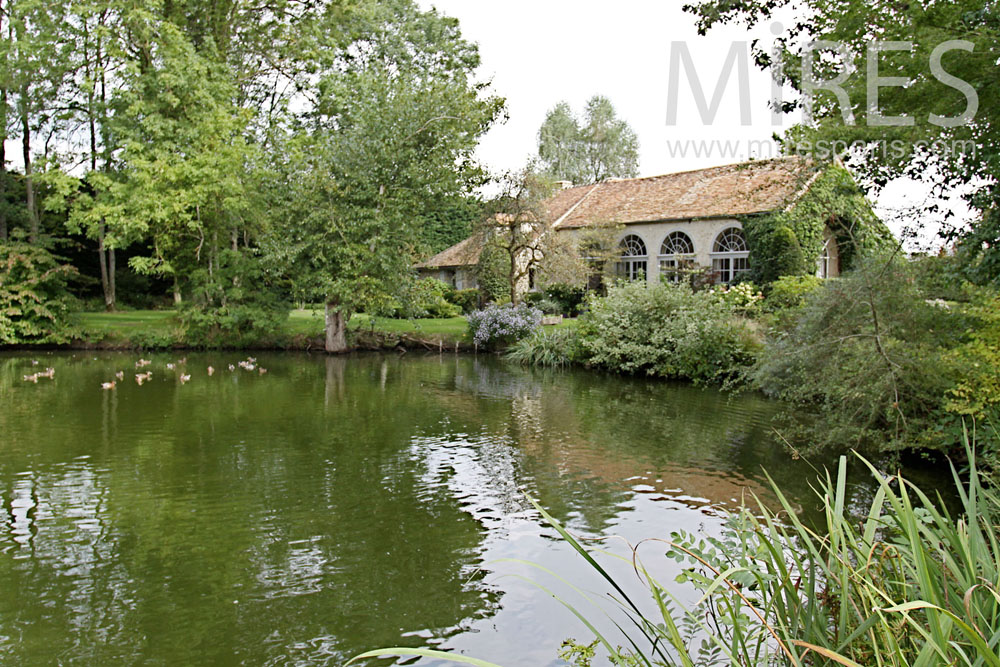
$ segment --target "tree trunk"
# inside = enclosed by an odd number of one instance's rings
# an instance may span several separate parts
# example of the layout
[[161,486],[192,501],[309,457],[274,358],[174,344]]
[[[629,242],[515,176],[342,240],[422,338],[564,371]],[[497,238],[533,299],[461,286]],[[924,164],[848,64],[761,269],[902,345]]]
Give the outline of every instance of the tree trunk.
[[110,311],[116,310],[116,259],[114,248],[107,250],[108,258],[109,291],[106,297],[106,308]]
[[23,86],[21,94],[22,98],[21,104],[22,108],[21,118],[22,130],[22,145],[24,165],[24,173],[26,196],[26,204],[29,221],[29,241],[33,244],[38,243],[39,233],[39,221],[36,208],[31,165],[31,154],[30,145],[31,139],[28,109],[28,96],[27,86]]
[[173,290],[173,297],[175,306],[180,306],[182,303],[182,296],[178,280],[175,275],[174,279]]
[[325,350],[327,353],[338,354],[348,351],[346,336],[346,327],[349,317],[337,302],[331,302],[326,304],[325,316]]
[[105,307],[107,312],[112,312],[116,311],[115,252],[113,249],[107,249],[104,242],[105,238],[105,227],[102,223],[99,227],[98,250],[102,289],[104,297]]
[[104,297],[106,310],[113,310],[109,306],[108,302],[109,288],[109,281],[108,268],[106,258],[106,252],[104,243],[105,233],[105,226],[102,224],[98,226],[98,246],[99,264],[101,284]]

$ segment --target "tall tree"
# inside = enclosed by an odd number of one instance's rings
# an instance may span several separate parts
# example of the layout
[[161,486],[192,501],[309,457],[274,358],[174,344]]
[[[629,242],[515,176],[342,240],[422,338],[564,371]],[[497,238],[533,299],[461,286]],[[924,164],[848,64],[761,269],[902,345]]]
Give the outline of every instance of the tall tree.
[[6,143],[8,135],[9,110],[10,68],[9,50],[12,43],[11,28],[9,17],[11,0],[0,1],[0,242],[8,239],[8,219],[6,198],[7,190]]
[[476,47],[462,39],[457,21],[417,9],[412,2],[400,0],[375,6],[359,28],[358,37],[337,55],[341,66],[330,68],[315,87],[316,106],[304,119],[307,130],[288,141],[287,180],[293,184],[268,249],[285,268],[298,299],[326,303],[326,350],[333,353],[347,350],[346,326],[352,313],[392,296],[409,275],[420,235],[416,222],[439,197],[462,192],[481,180],[481,172],[471,158],[475,145],[501,112],[502,100],[485,95],[485,86],[472,79],[479,60]]
[[25,204],[27,210],[30,242],[37,243],[40,235],[40,209],[37,198],[33,159],[33,145],[34,133],[48,126],[51,131],[59,128],[51,126],[60,119],[59,110],[55,108],[69,69],[68,58],[71,47],[60,35],[65,23],[65,6],[61,3],[47,3],[34,0],[8,0],[6,8],[7,42],[3,59],[6,65],[5,88],[13,97],[12,109],[17,119],[16,126],[21,140],[25,190]]
[[505,174],[498,181],[501,188],[500,194],[486,206],[489,213],[481,222],[477,230],[484,246],[484,254],[497,253],[503,258],[498,264],[506,275],[503,276],[511,303],[516,305],[534,273],[539,269],[543,261],[555,249],[549,247],[556,236],[550,229],[551,223],[544,203],[552,191],[552,182],[538,175],[530,165],[519,172]]
[[625,120],[618,118],[612,103],[608,98],[596,94],[587,102],[582,119],[575,117],[567,102],[560,102],[548,113],[538,133],[538,151],[545,173],[555,180],[565,180],[579,184],[599,182],[612,178],[629,178],[638,174],[638,138]]
[[[844,96],[822,88],[781,104],[781,110],[791,114],[808,102],[812,116],[783,136],[788,152],[813,153],[836,145],[861,147],[842,153],[846,162],[874,192],[896,177],[904,176],[928,183],[942,193],[954,188],[971,191],[968,201],[984,215],[964,236],[964,253],[971,278],[1000,285],[1000,216],[994,214],[1000,204],[1000,89],[997,85],[996,64],[1000,58],[1000,9],[994,0],[957,0],[950,2],[898,2],[874,3],[861,0],[828,1],[755,0],[735,3],[728,0],[700,0],[685,8],[697,16],[699,33],[704,34],[718,24],[739,23],[750,27],[786,12],[795,18],[785,23],[774,50],[757,44],[755,62],[801,94],[812,89],[810,82],[838,81]],[[874,75],[901,79],[878,82],[877,98],[870,93]],[[837,44],[836,48],[815,47],[825,42]]]

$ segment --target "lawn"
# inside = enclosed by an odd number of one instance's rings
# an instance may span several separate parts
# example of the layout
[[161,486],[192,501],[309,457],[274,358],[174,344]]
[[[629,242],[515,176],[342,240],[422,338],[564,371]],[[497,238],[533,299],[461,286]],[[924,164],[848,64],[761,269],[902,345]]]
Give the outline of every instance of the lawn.
[[[171,310],[138,310],[111,313],[101,312],[87,312],[79,314],[79,321],[86,333],[87,338],[126,341],[136,338],[167,337],[175,333],[178,327],[176,312]],[[466,338],[467,332],[467,323],[464,317],[410,320],[404,319],[374,318],[364,314],[356,314],[350,320],[349,329],[371,331],[401,335],[421,340],[453,344]],[[323,310],[297,309],[291,311],[283,327],[283,333],[290,337],[303,335],[313,339],[323,337],[324,320]],[[575,320],[567,319],[558,327],[575,326]]]

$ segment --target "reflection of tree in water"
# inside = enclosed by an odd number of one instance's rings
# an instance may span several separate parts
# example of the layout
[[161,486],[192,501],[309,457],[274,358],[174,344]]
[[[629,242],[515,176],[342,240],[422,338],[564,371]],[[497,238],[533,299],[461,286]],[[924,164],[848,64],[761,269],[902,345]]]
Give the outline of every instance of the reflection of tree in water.
[[19,385],[26,358],[0,358],[0,434],[0,582],[0,662],[13,664],[58,662],[198,662],[337,661],[371,645],[416,644],[457,632],[475,618],[496,613],[496,595],[468,577],[490,539],[502,539],[506,521],[529,516],[522,487],[578,530],[605,532],[638,493],[656,493],[692,507],[728,501],[742,486],[756,487],[764,464],[799,498],[807,479],[768,436],[769,405],[748,395],[731,400],[715,391],[578,372],[536,373],[487,358],[370,356],[351,358],[276,356],[261,360],[270,374],[218,372],[208,379],[203,367],[226,368],[238,355],[188,355],[193,381],[181,387],[164,369],[167,355],[154,356],[154,382],[103,393],[98,385],[135,360],[130,356],[54,357],[55,383]]
[[[421,375],[362,363],[327,363],[321,357],[314,363],[268,360],[268,376],[218,374],[210,382],[202,375],[183,387],[166,380],[114,393],[80,390],[117,367],[107,363],[60,370],[62,395],[35,392],[18,395],[36,403],[5,423],[19,443],[0,464],[0,486],[6,522],[0,541],[0,578],[6,583],[0,616],[0,654],[13,664],[71,659],[98,661],[226,662],[236,660],[264,663],[267,655],[339,662],[345,656],[376,644],[423,643],[421,638],[400,639],[400,628],[434,637],[454,633],[466,619],[491,612],[478,584],[467,582],[482,536],[481,527],[463,511],[447,489],[426,489],[423,463],[411,459],[410,442],[413,432],[437,428],[442,412],[411,384]],[[58,408],[74,431],[31,417]],[[88,452],[70,468],[60,466],[82,452]],[[34,530],[22,545],[13,539]]]

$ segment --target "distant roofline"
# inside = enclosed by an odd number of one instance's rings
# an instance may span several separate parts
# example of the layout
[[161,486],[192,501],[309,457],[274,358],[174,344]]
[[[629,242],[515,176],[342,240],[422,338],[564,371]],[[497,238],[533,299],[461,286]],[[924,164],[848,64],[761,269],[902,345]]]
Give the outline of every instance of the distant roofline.
[[566,190],[597,186],[608,183],[616,183],[640,181],[707,171],[718,169],[727,169],[744,166],[748,167],[781,162],[808,162],[808,158],[797,156],[786,156],[755,160],[748,160],[707,167],[670,172],[653,175],[627,178],[613,178],[593,183],[576,185]]

